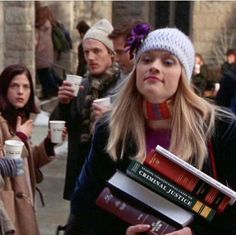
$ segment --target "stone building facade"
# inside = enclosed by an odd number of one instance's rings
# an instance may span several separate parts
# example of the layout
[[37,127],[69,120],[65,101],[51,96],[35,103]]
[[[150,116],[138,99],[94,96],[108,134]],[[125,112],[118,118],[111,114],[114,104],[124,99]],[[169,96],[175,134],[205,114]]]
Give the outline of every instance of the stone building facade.
[[[236,2],[232,1],[198,1],[194,2],[154,1],[41,1],[42,5],[48,5],[52,10],[56,18],[63,23],[70,32],[73,40],[73,49],[68,53],[63,53],[61,59],[55,62],[55,67],[59,72],[64,71],[64,73],[75,73],[77,64],[77,46],[79,42],[78,34],[75,28],[78,21],[82,19],[92,25],[99,19],[104,17],[111,21],[115,26],[127,18],[140,18],[150,23],[155,27],[171,26],[175,26],[179,27],[187,33],[192,38],[197,52],[201,53],[205,59],[207,64],[218,67],[223,60],[225,51],[230,47],[236,47]],[[0,41],[0,68],[1,70],[7,65],[20,62],[26,64],[30,69],[34,75],[35,66],[34,29],[34,18],[35,2],[31,1],[0,1],[0,20],[1,24]]]
[[220,64],[225,57],[225,54],[228,48],[236,48],[236,2],[232,1],[200,2],[194,3],[193,14],[193,23],[192,21],[193,29],[192,36],[196,50],[201,53],[202,53],[208,64]]
[[1,71],[6,66],[13,63],[18,63],[20,62],[26,64],[34,75],[34,11],[34,2],[29,1],[27,2],[22,1],[16,2],[12,1],[10,2],[0,1],[0,20],[1,24],[0,31],[0,67]]

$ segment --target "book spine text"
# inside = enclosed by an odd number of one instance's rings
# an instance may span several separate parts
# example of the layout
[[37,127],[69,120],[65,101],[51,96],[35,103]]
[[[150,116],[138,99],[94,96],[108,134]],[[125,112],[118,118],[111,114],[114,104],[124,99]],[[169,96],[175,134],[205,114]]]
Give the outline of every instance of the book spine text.
[[212,208],[217,210],[218,213],[222,213],[229,204],[230,198],[212,186],[208,184],[194,175],[190,172],[178,165],[154,150],[152,150],[145,159],[144,164],[153,169],[162,175],[178,185],[194,196],[199,200],[205,203]]
[[194,212],[203,217],[209,221],[211,221],[216,213],[216,211],[200,201],[194,197],[186,191],[182,189],[177,185],[166,179],[162,176],[148,167],[134,160],[133,160],[127,169],[127,174],[149,188],[154,191],[173,202],[181,206]]

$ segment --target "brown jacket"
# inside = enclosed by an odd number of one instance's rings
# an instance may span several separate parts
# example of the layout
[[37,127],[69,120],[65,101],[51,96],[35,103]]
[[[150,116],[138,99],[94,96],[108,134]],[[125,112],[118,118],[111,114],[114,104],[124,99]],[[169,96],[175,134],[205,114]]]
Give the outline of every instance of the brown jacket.
[[[38,146],[32,147],[31,142],[26,142],[22,152],[22,157],[24,160],[24,175],[20,176],[12,177],[5,177],[3,185],[0,188],[0,198],[2,201],[6,211],[7,217],[8,215],[15,228],[15,232],[14,235],[39,235],[39,231],[36,219],[35,202],[35,194],[36,180],[35,173],[37,169],[38,169],[52,160],[54,156],[48,157],[43,143]],[[9,131],[7,121],[0,115],[0,148],[4,146],[4,141],[8,139],[17,139],[19,138]],[[0,151],[1,157],[5,157],[1,153],[5,151]]]

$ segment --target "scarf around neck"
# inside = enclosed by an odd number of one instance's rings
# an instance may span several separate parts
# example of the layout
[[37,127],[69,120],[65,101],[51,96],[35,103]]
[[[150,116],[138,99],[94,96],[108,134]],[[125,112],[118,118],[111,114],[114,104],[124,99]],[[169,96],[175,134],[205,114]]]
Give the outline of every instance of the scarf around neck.
[[82,131],[80,137],[81,144],[82,143],[89,142],[91,139],[94,122],[95,120],[93,115],[92,114],[92,108],[91,110],[93,100],[97,99],[98,98],[103,98],[109,91],[115,87],[119,78],[119,69],[116,64],[113,64],[112,66],[105,71],[105,73],[98,77],[93,76],[89,74],[88,75],[89,85],[89,89],[86,96],[85,95],[84,105],[82,108],[82,123],[81,121]]

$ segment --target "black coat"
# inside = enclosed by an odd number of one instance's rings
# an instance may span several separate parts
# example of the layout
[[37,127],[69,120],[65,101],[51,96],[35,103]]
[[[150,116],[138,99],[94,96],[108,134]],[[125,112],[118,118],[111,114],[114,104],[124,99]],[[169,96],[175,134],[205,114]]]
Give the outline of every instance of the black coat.
[[[79,91],[78,96],[72,100],[70,104],[65,104],[59,103],[54,110],[50,116],[50,120],[65,120],[68,133],[68,148],[66,172],[64,192],[64,199],[70,200],[72,192],[73,192],[75,185],[76,178],[80,173],[83,164],[89,152],[91,145],[91,139],[86,142],[81,143],[80,137],[83,131],[81,126],[82,120],[82,114],[86,96],[90,90],[91,86],[91,79],[86,78],[82,81],[81,85],[85,88]],[[118,78],[105,89],[101,90],[99,94],[99,98],[113,95],[113,91],[119,81],[119,74],[115,74]]]
[[220,106],[223,106],[229,108],[236,114],[236,68],[230,70],[223,74],[223,76],[221,80],[220,81],[220,88],[216,96],[216,104]]
[[[105,122],[97,125],[90,153],[77,180],[75,191],[72,197],[71,204],[71,213],[76,216],[75,220],[79,228],[87,232],[84,234],[104,235],[108,234],[119,235],[125,234],[126,225],[111,215],[107,214],[95,205],[95,201],[99,193],[106,184],[106,181],[113,175],[117,168],[124,172],[130,162],[129,156],[132,156],[135,152],[136,147],[131,139],[128,141],[125,153],[126,158],[115,163],[111,159],[105,150],[108,137],[108,128]],[[218,121],[217,126],[212,143],[214,151],[214,155],[219,179],[222,183],[226,182],[236,191],[236,159],[235,155],[236,151],[236,122],[232,121],[228,122],[224,121]],[[196,235],[217,235],[219,234],[236,235],[236,206],[232,206],[221,215],[216,217],[210,225],[204,220],[200,218],[195,218],[192,228]],[[204,165],[204,171],[211,176],[211,169],[209,161]],[[92,233],[87,233],[88,230],[93,231]]]

